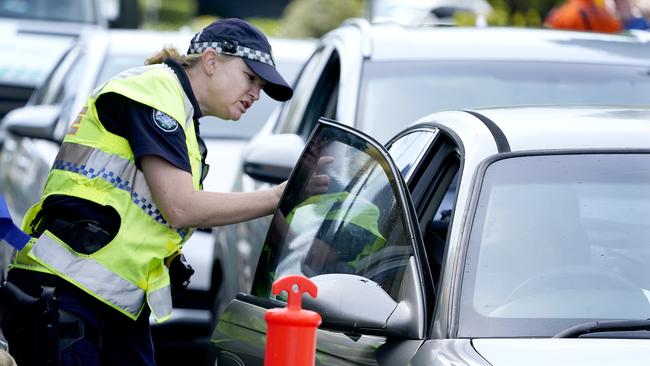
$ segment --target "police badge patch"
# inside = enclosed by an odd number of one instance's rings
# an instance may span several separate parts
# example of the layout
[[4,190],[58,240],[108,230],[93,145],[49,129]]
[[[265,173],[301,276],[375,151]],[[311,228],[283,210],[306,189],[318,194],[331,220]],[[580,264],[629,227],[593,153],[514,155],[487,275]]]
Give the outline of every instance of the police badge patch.
[[174,132],[178,128],[178,124],[176,120],[170,116],[163,112],[158,110],[154,110],[153,115],[154,122],[158,128],[165,132],[169,133],[170,132]]

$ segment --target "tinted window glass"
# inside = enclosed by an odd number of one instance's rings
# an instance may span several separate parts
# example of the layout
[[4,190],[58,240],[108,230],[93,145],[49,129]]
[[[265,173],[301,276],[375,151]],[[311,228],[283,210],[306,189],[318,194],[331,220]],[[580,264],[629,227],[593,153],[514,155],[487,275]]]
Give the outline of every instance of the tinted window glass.
[[431,129],[424,131],[417,131],[404,135],[392,142],[392,143],[388,149],[394,161],[405,180],[409,180],[413,169],[420,161],[434,137],[434,133]]
[[96,21],[95,16],[94,2],[91,0],[0,0],[0,16],[4,17],[45,20],[58,21],[64,21],[82,23],[93,23]]
[[542,104],[613,104],[646,105],[650,102],[650,75],[647,67],[586,64],[528,62],[501,62],[478,60],[477,61],[405,62],[365,62],[362,89],[360,97],[359,117],[359,127],[383,143],[413,121],[428,114],[443,110],[513,105]]
[[[309,277],[330,273],[346,273],[359,275],[376,282],[396,300],[408,260],[413,254],[413,249],[405,233],[404,209],[401,200],[397,199],[396,180],[379,151],[359,138],[346,134],[335,128],[321,126],[320,133],[310,140],[307,152],[299,162],[276,213],[260,259],[252,292],[258,296],[269,297],[271,283],[281,277],[291,274],[301,274]],[[325,176],[330,178],[327,192],[315,193],[316,182]]]
[[495,162],[486,171],[472,228],[463,283],[459,334],[466,336],[494,337],[519,335],[534,336],[550,336],[570,326],[593,320],[618,319],[645,319],[650,317],[650,216],[650,155],[608,154],[585,155],[559,155],[511,158]]

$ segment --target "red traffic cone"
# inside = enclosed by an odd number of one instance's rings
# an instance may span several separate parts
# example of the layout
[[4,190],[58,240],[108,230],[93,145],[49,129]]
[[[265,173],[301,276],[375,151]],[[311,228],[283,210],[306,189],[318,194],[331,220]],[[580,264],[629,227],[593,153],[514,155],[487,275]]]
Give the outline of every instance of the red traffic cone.
[[317,286],[304,276],[293,275],[284,277],[275,282],[271,288],[274,295],[286,290],[288,294],[287,308],[271,309],[266,311],[265,318],[267,325],[267,336],[264,361],[264,366],[313,366],[315,362],[316,330],[321,323],[321,318],[318,313],[301,309],[302,293],[307,292],[313,297],[317,296]]

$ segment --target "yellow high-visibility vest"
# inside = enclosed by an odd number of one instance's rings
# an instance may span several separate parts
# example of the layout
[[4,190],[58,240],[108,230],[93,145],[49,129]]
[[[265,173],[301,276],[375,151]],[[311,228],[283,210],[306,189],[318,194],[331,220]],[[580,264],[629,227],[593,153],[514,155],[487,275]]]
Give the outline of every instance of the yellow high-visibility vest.
[[22,223],[22,230],[31,233],[30,225],[46,198],[52,195],[65,195],[77,197],[114,208],[120,215],[120,227],[112,241],[94,253],[87,255],[76,252],[49,231],[45,231],[38,239],[33,238],[27,246],[14,257],[11,267],[51,273],[61,277],[108,305],[133,319],[137,319],[147,302],[156,320],[162,322],[170,317],[172,307],[169,274],[163,260],[178,251],[191,234],[193,230],[171,228],[157,208],[143,174],[136,166],[133,152],[127,140],[106,130],[99,119],[95,104],[100,96],[107,93],[116,93],[165,113],[175,119],[184,131],[191,168],[194,188],[199,191],[202,165],[200,152],[193,121],[194,109],[173,70],[163,63],[126,70],[95,90],[65,138],[48,177],[41,200],[29,209]]

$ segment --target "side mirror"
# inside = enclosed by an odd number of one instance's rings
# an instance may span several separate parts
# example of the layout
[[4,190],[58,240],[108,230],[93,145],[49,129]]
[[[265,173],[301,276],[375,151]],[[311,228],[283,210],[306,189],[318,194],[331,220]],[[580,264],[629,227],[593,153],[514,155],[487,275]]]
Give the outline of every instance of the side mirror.
[[61,105],[38,105],[36,106],[27,106],[19,108],[13,110],[4,117],[2,124],[2,128],[12,134],[22,137],[45,139],[51,141],[55,141],[53,134],[53,130],[61,112]]
[[280,183],[287,179],[298,160],[304,148],[305,143],[300,136],[293,134],[277,134],[275,135],[266,135],[252,141],[243,154],[244,156],[244,163],[243,168],[245,173],[256,180],[274,184]]
[[303,303],[305,308],[318,312],[321,316],[323,322],[320,328],[333,330],[345,333],[375,335],[411,339],[419,339],[423,337],[424,331],[424,314],[422,293],[414,276],[416,271],[414,258],[411,257],[402,281],[402,298],[398,303],[394,300],[376,283],[366,278],[350,274],[328,274],[315,276],[310,278],[318,288],[318,295],[315,299],[308,296],[303,296]]

